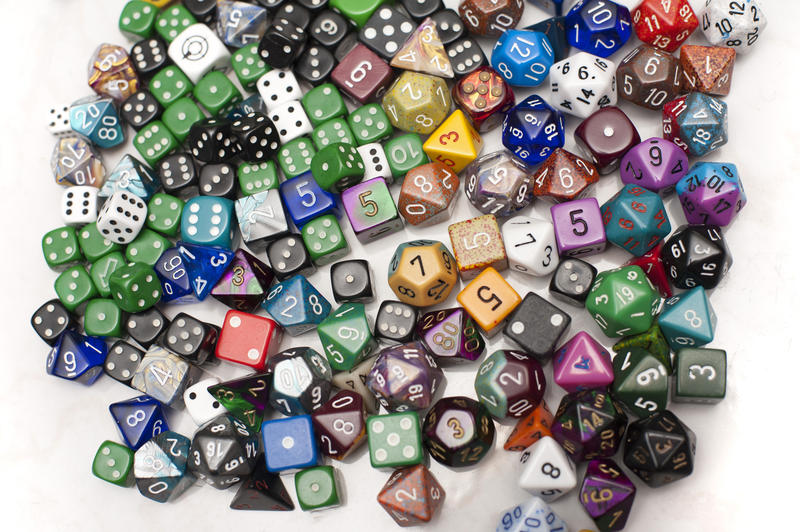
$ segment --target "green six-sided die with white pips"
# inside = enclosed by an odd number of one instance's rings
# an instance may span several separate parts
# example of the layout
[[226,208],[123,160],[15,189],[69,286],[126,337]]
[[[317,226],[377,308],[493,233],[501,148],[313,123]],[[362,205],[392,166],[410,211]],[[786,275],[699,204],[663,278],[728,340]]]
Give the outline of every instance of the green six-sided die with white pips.
[[416,412],[404,412],[371,416],[367,420],[367,428],[368,442],[371,465],[376,468],[393,467],[403,467],[422,463],[424,456],[423,452],[419,417]]

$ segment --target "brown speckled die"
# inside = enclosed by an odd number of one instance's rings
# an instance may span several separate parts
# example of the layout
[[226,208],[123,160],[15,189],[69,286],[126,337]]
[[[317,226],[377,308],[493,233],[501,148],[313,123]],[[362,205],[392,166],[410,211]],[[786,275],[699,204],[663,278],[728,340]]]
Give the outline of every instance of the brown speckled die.
[[725,96],[729,94],[731,85],[736,52],[733,48],[715,46],[684,45],[681,49],[680,60],[684,73],[683,80],[683,92],[701,92],[712,95]]
[[561,148],[557,148],[545,161],[538,171],[534,179],[534,196],[558,203],[581,198],[586,195],[591,185],[599,181],[599,173],[592,163]]
[[500,271],[508,268],[508,259],[500,230],[495,215],[488,214],[450,225],[448,229],[458,269],[463,280],[470,280],[477,276],[481,271],[490,266]]
[[498,37],[508,29],[516,27],[520,20],[523,12],[524,6],[523,0],[463,0],[458,7],[459,15],[471,33],[489,37]]

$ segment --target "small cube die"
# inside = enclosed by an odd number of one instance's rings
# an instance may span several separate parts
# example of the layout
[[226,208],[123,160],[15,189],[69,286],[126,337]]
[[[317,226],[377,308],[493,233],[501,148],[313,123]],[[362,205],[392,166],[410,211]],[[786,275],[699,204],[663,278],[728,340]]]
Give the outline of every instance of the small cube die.
[[90,223],[96,221],[97,217],[98,201],[98,188],[84,185],[71,187],[64,189],[62,196],[62,219],[66,225],[81,225]]
[[284,181],[280,186],[280,193],[282,201],[294,225],[299,228],[318,216],[333,213],[337,210],[337,201],[334,195],[322,189],[310,173],[306,173]]
[[213,356],[219,333],[218,329],[214,326],[203,322],[185,313],[179,313],[167,327],[161,340],[164,346],[172,352],[197,365],[202,365]]
[[278,162],[287,180],[305,173],[310,170],[313,157],[316,153],[311,141],[307,138],[303,137],[299,137],[283,145],[278,154]]
[[295,275],[302,275],[306,276],[311,274],[317,269],[312,261],[309,253],[304,244],[302,236],[297,234],[289,234],[271,242],[267,245],[266,252],[267,257],[276,277],[280,281],[285,280]]
[[488,214],[450,225],[448,231],[459,272],[463,280],[471,280],[487,267],[491,266],[496,270],[502,271],[508,268],[508,260],[502,236],[495,215]]
[[726,352],[720,349],[692,348],[679,349],[675,357],[675,372],[671,399],[675,402],[706,403],[716,403],[724,399],[726,391],[727,357]]
[[[125,487],[131,484],[131,471],[133,470],[134,458],[134,451],[126,446],[107,440],[100,445],[94,459],[92,466],[92,471],[95,476],[110,483]],[[141,2],[130,2],[133,3],[143,3]]]
[[509,283],[492,267],[488,267],[476,277],[458,294],[457,299],[459,303],[475,321],[485,334],[490,337],[500,331],[505,320],[520,303],[521,299],[519,295]]
[[533,292],[529,292],[511,315],[504,330],[505,336],[517,343],[524,351],[544,364],[551,359],[560,339],[569,327],[571,318],[569,314],[561,310]]
[[[82,252],[75,229],[67,226],[51,230],[42,237],[42,248],[43,254],[48,265],[51,269],[58,270],[62,270],[71,264],[79,261],[83,259]],[[100,257],[92,257],[96,259]]]
[[371,99],[380,97],[393,79],[393,71],[387,63],[363,44],[358,43],[341,59],[331,75],[331,81],[350,97],[363,105]]
[[288,224],[278,191],[274,190],[265,190],[255,194],[243,197],[237,200],[234,205],[242,240],[252,251],[264,250],[269,242],[288,233]]
[[374,300],[375,294],[372,280],[372,276],[368,261],[359,259],[357,260],[348,260],[339,262],[332,265],[330,270],[331,282],[334,298],[337,303],[352,302],[368,303]]
[[243,196],[251,195],[265,190],[277,188],[279,181],[277,167],[274,161],[269,160],[258,163],[241,163],[237,170],[237,175],[240,191]]
[[154,120],[148,124],[139,131],[134,139],[134,145],[141,156],[149,165],[153,166],[167,155],[178,147],[178,141],[162,121]]
[[190,199],[184,207],[181,219],[181,240],[194,244],[217,246],[230,249],[234,235],[233,220],[234,203],[226,198],[204,196]]
[[159,37],[155,35],[137,42],[132,46],[130,56],[138,73],[141,78],[149,78],[169,63],[169,58],[167,54],[167,46]]
[[188,77],[192,83],[196,83],[210,71],[220,69],[225,70],[230,64],[231,55],[225,45],[213,30],[203,23],[197,23],[187,27],[172,37],[170,44],[168,50],[169,57]]
[[367,431],[370,461],[373,468],[390,468],[403,467],[422,463],[424,457],[419,416],[416,412],[402,412],[383,415],[370,416],[367,420]]
[[301,470],[295,476],[295,484],[298,501],[302,510],[307,511],[319,510],[339,506],[342,501],[339,491],[336,470],[331,466],[318,466]]
[[225,414],[225,409],[220,403],[208,390],[209,387],[219,384],[219,380],[214,377],[201,380],[190,386],[184,391],[183,398],[186,409],[192,419],[196,425],[201,426],[222,414]]
[[302,94],[299,85],[295,76],[291,70],[281,69],[274,69],[264,74],[257,82],[257,89],[269,112],[271,112],[283,104],[300,98]]
[[142,199],[126,191],[120,191],[112,194],[106,201],[97,218],[97,226],[100,232],[105,238],[120,244],[127,244],[134,240],[144,225],[147,217],[147,207]]
[[313,129],[309,120],[299,100],[292,100],[286,102],[270,111],[269,116],[277,129],[281,144],[285,144],[298,137],[312,133]]
[[263,422],[261,429],[263,446],[267,469],[272,472],[279,472],[316,466],[318,462],[316,439],[313,430],[311,416],[307,415],[300,415]]
[[257,371],[265,370],[268,355],[276,348],[281,338],[281,331],[273,320],[252,314],[235,310],[229,310],[226,315],[216,345],[216,358],[250,367]]
[[343,117],[347,114],[347,109],[340,92],[332,83],[327,83],[309,90],[302,98],[302,104],[310,121],[314,127],[316,127],[334,118]]
[[71,315],[58,299],[53,299],[45,303],[34,312],[31,318],[31,324],[34,329],[41,339],[50,345],[54,345],[61,334],[66,330],[74,327],[75,323]]
[[142,89],[128,97],[122,104],[120,110],[120,114],[121,118],[137,131],[152,121],[157,119],[162,114],[162,107],[156,98],[146,89]]
[[559,262],[551,279],[549,290],[551,295],[558,300],[577,307],[583,307],[597,273],[596,268],[590,264],[577,258],[565,258]]
[[152,344],[158,340],[164,331],[168,329],[170,322],[157,308],[153,308],[140,312],[128,315],[125,325],[127,335],[141,346],[148,349]]
[[343,206],[357,239],[363,243],[371,242],[379,238],[403,229],[403,223],[385,180],[381,176],[357,184],[343,191],[341,195],[341,199]]
[[135,372],[142,360],[144,355],[143,351],[129,343],[122,340],[117,340],[109,349],[103,369],[107,375],[124,384],[129,385]]
[[345,256],[349,251],[349,246],[334,214],[328,214],[317,218],[304,225],[301,231],[303,242],[314,264],[321,266],[334,262]]
[[386,300],[381,303],[375,320],[374,337],[380,342],[387,344],[403,344],[412,341],[414,336],[414,329],[417,319],[417,311],[416,307],[399,301],[391,300]]

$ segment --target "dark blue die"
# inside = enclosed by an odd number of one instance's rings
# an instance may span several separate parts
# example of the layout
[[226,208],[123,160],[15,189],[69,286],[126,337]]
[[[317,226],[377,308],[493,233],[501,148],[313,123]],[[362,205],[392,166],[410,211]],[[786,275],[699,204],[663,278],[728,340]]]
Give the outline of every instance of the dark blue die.
[[235,222],[233,201],[227,198],[204,196],[198,196],[187,201],[182,212],[181,221],[181,240],[193,244],[221,247],[231,249],[233,243]]
[[266,115],[268,112],[266,107],[259,93],[255,93],[234,106],[226,117],[232,122],[251,113],[258,112]]
[[283,182],[280,186],[280,195],[284,205],[293,223],[298,229],[313,219],[326,214],[332,214],[339,215],[335,196],[320,188],[310,171]]
[[197,301],[191,281],[188,267],[180,253],[177,247],[173,247],[165,251],[159,258],[154,266],[154,269],[162,285],[162,296],[161,301],[165,303],[169,302],[176,303],[191,303]]
[[198,300],[202,301],[210,294],[213,288],[228,268],[234,256],[233,252],[226,249],[200,245],[179,241],[176,246],[187,268],[194,293]]
[[560,111],[553,108],[538,95],[531,95],[517,104],[507,113],[503,123],[502,138],[503,145],[519,159],[528,164],[537,164],[547,159],[554,149],[564,146],[565,138],[564,118]]
[[558,15],[562,14],[564,6],[564,0],[527,0],[532,4],[549,13],[554,15]]
[[169,429],[163,413],[161,403],[149,396],[143,395],[138,397],[124,401],[111,404],[109,410],[119,429],[125,444],[132,449],[136,450],[153,437]]
[[266,299],[262,302],[262,306],[279,325],[291,336],[296,336],[313,329],[327,317],[331,310],[331,304],[304,278],[298,274],[272,287]]
[[86,385],[91,385],[103,373],[103,367],[107,354],[107,347],[103,339],[90,336],[85,336],[70,330],[66,330],[61,335],[49,353],[46,363],[46,373],[65,379],[79,382]]
[[509,29],[499,37],[493,48],[491,58],[491,64],[506,80],[511,86],[533,87],[542,83],[548,75],[550,69],[554,62],[554,52],[548,39],[542,32]]
[[546,35],[554,53],[554,58],[556,62],[566,59],[569,55],[570,47],[567,37],[565,17],[561,16],[546,19],[523,29],[544,33]]
[[621,48],[629,39],[632,33],[630,13],[628,9],[609,0],[582,0],[571,8],[566,17],[567,34],[570,45],[579,49],[604,58],[608,57]]
[[301,415],[291,417],[265,421],[261,427],[264,452],[267,470],[274,473],[290,469],[298,469],[315,466],[318,459],[317,447],[310,415]]

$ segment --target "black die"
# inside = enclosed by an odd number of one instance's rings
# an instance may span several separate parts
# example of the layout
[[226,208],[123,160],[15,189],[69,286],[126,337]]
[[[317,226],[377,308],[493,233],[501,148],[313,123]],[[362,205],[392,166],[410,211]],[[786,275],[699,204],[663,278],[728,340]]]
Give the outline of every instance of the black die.
[[35,331],[43,341],[52,346],[56,343],[59,337],[64,331],[74,328],[75,323],[71,315],[61,303],[58,299],[52,299],[41,306],[34,312],[31,318],[31,324]]
[[328,6],[328,0],[296,0],[296,4],[309,10],[313,12],[320,10]]
[[314,19],[309,29],[309,35],[313,39],[320,45],[333,51],[345,37],[347,35],[349,28],[347,21],[342,15],[329,10],[326,10],[319,13]]
[[269,243],[266,249],[266,254],[270,264],[278,281],[282,281],[296,275],[300,275],[307,276],[313,273],[316,269],[303,243],[302,236],[295,234],[290,234],[275,240]]
[[273,122],[266,116],[258,111],[248,114],[244,117],[235,120],[230,127],[242,147],[244,159],[249,162],[260,162],[272,159],[277,153],[280,146],[280,138]]
[[444,7],[441,0],[401,0],[402,5],[411,18],[418,22],[421,22],[426,18],[432,15]]
[[367,303],[373,301],[375,296],[369,264],[366,260],[345,260],[332,265],[330,271],[331,281],[334,298],[337,303],[350,302],[356,302]]
[[560,301],[578,307],[584,307],[586,299],[597,274],[596,268],[587,262],[573,258],[569,258],[560,261],[551,279],[549,289],[551,296]]
[[674,286],[680,289],[688,289],[700,286],[707,290],[715,288],[727,272],[732,264],[732,257],[723,237],[721,227],[713,225],[683,225],[676,230],[663,245],[661,249],[661,256],[667,275]]
[[447,45],[456,41],[463,37],[465,33],[465,29],[463,21],[455,11],[451,9],[446,9],[436,13],[432,16],[432,20],[436,23],[437,32],[443,45]]
[[215,326],[201,321],[185,313],[180,313],[175,317],[163,336],[161,341],[163,346],[190,362],[199,365],[218,362],[214,354],[219,331]]
[[354,48],[359,44],[358,35],[357,33],[348,33],[335,48],[334,57],[336,59],[337,63],[342,61],[350,52]]
[[257,0],[257,3],[269,10],[274,10],[280,7],[286,0]]
[[158,341],[161,336],[170,325],[170,321],[154,306],[143,312],[128,315],[125,324],[125,328],[128,336],[146,349]]
[[[416,25],[408,16],[384,5],[374,12],[359,33],[359,39],[369,48],[377,54],[388,61],[392,58],[416,29]],[[394,30],[388,35],[384,28],[390,27]]]
[[463,76],[486,64],[486,58],[477,42],[470,38],[466,37],[449,45],[445,49],[456,76]]
[[189,153],[178,152],[168,155],[159,162],[157,168],[157,172],[165,192],[174,195],[180,195],[182,191],[190,187],[196,187],[199,181],[199,175],[193,159]]
[[242,151],[238,140],[233,133],[230,120],[220,118],[207,118],[194,123],[191,127],[187,139],[187,144],[193,156],[198,160],[205,163],[223,162],[236,156]]
[[130,56],[137,71],[141,77],[146,78],[152,77],[155,73],[161,69],[169,63],[166,44],[159,38],[154,36],[140,41],[136,43],[132,46]]
[[138,367],[144,356],[144,352],[131,344],[121,340],[114,343],[109,349],[103,369],[107,375],[124,384],[129,385]]
[[313,86],[316,86],[325,82],[336,65],[335,59],[330,51],[320,46],[314,45],[306,49],[302,57],[298,60],[294,66],[294,70],[298,77]]
[[162,114],[162,109],[157,99],[146,89],[142,89],[128,97],[121,105],[120,112],[121,118],[137,131],[152,121],[157,119]]
[[280,6],[280,7],[275,14],[275,18],[289,20],[304,30],[308,28],[311,20],[311,15],[308,9],[294,2],[289,2]]
[[375,338],[387,344],[394,344],[398,343],[403,344],[413,340],[415,325],[417,321],[418,313],[416,308],[403,302],[392,300],[382,301],[375,322],[374,334]]
[[216,15],[217,1],[215,0],[183,0],[184,7],[196,18],[198,22],[202,22],[207,24],[213,21]]
[[200,172],[199,187],[202,195],[210,196],[223,197],[235,199],[237,186],[236,171],[235,167],[229,163],[218,163],[204,166]]
[[274,68],[286,68],[293,64],[303,51],[307,37],[305,30],[289,20],[283,19],[276,19],[270,28],[265,34],[259,44],[258,51],[264,62]]
[[520,304],[510,316],[504,330],[505,336],[520,345],[525,352],[543,363],[551,359],[558,343],[563,334],[569,327],[571,320],[571,316],[550,303],[536,294],[531,292],[526,295]]

